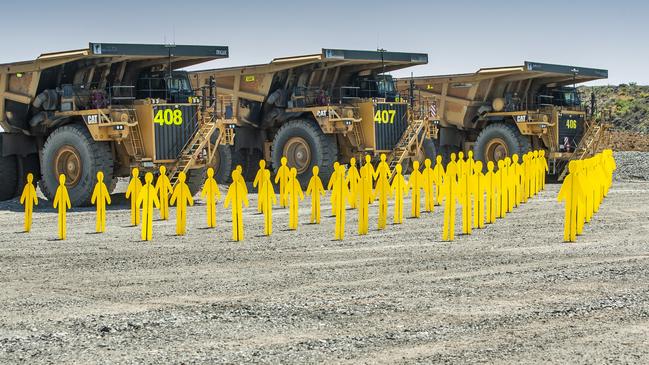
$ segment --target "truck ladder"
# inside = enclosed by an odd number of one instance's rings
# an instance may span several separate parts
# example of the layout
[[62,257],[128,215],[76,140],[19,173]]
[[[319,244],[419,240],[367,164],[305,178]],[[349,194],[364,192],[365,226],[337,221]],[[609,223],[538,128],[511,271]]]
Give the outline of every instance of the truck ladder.
[[395,173],[397,164],[400,164],[410,155],[413,145],[418,145],[420,137],[421,136],[422,141],[425,136],[425,128],[427,124],[425,120],[413,120],[409,125],[401,138],[393,150],[386,159],[393,177]]
[[600,143],[604,138],[606,129],[604,125],[599,123],[593,122],[586,130],[583,136],[574,152],[565,164],[557,181],[562,181],[567,175],[569,162],[575,160],[580,160],[591,157],[597,153]]
[[127,108],[129,109],[123,109],[122,111],[128,114],[130,126],[129,128],[131,137],[130,139],[132,149],[134,153],[134,156],[137,161],[140,161],[145,155],[144,147],[139,126],[137,115],[134,109]]
[[189,142],[184,147],[182,150],[178,160],[169,173],[171,186],[175,187],[178,181],[178,177],[182,171],[185,174],[199,157],[205,147],[210,141],[211,136],[217,128],[217,124],[212,120],[202,124]]

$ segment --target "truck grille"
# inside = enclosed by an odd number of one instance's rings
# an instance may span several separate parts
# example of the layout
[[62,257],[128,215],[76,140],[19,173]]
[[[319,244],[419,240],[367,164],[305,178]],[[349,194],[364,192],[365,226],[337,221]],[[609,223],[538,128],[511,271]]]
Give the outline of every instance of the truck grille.
[[[156,160],[174,160],[178,158],[183,148],[190,140],[198,128],[197,109],[195,105],[167,105],[153,106]],[[182,122],[178,124],[178,120],[172,113],[178,114],[177,110],[179,110],[182,116]]]
[[407,114],[407,103],[376,103],[374,109],[375,136],[376,150],[381,151],[388,151],[393,149],[400,140],[408,125]]

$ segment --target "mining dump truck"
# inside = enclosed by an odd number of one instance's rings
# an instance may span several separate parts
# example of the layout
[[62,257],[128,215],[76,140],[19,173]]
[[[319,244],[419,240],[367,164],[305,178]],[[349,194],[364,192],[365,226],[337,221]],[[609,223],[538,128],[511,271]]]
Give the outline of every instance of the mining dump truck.
[[415,158],[421,158],[426,153],[435,155],[430,126],[422,120],[415,120],[407,102],[401,99],[395,88],[394,80],[388,72],[416,65],[427,64],[427,54],[330,49],[323,49],[321,53],[301,56],[274,59],[268,64],[189,72],[194,87],[214,83],[220,111],[225,117],[236,121],[234,144],[229,151],[219,149],[221,167],[216,165],[216,170],[230,168],[235,165],[242,165],[246,179],[253,179],[260,158],[269,161],[276,172],[283,156],[287,157],[288,165],[297,168],[299,182],[305,185],[312,175],[312,166],[320,166],[321,176],[328,178],[332,172],[332,164],[337,161],[348,163],[350,158],[387,153],[390,166]]
[[607,70],[529,62],[520,66],[479,69],[476,73],[405,78],[397,80],[397,88],[402,95],[410,100],[418,117],[432,121],[440,129],[437,144],[441,153],[447,156],[451,152],[473,150],[476,158],[485,161],[496,161],[512,154],[522,154],[532,149],[546,149],[552,173],[561,174],[569,160],[584,155],[584,149],[591,148],[603,130],[593,120],[595,104],[591,99],[590,105],[583,105],[575,85],[580,83],[609,77]]
[[58,185],[58,176],[64,173],[72,205],[89,205],[98,170],[103,172],[112,189],[118,177],[127,177],[134,166],[143,171],[155,171],[161,165],[166,165],[174,185],[180,172],[187,173],[189,187],[195,192],[200,187],[204,169],[220,143],[227,143],[232,133],[209,105],[215,105],[211,90],[203,89],[205,95],[197,95],[192,88],[187,73],[178,69],[204,62],[228,57],[228,48],[221,46],[202,46],[90,43],[86,49],[44,54],[32,61],[0,65],[0,151],[0,200],[6,200],[18,195],[27,173],[34,173],[43,194],[51,200]]

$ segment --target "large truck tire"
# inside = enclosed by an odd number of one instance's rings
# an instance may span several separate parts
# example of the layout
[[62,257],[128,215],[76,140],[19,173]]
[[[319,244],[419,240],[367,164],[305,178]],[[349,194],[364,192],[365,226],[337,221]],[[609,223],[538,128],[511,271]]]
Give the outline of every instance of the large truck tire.
[[487,161],[492,161],[496,164],[498,160],[517,154],[520,156],[531,150],[531,145],[528,137],[523,136],[515,125],[498,122],[488,125],[481,131],[476,140],[474,147],[474,153],[477,160],[481,160],[486,165]]
[[226,184],[231,182],[231,172],[234,167],[233,163],[233,159],[232,150],[231,146],[225,145],[219,145],[215,148],[217,148],[214,159],[209,167],[212,167],[214,171],[214,177],[218,184]]
[[[232,169],[235,169],[239,164],[242,168],[242,176],[244,180],[249,182],[253,181],[259,168],[259,160],[263,157],[261,151],[256,149],[244,149],[236,151],[232,147]],[[231,175],[230,178],[231,181]]]
[[313,120],[300,119],[290,121],[281,126],[276,134],[273,142],[272,159],[272,165],[276,174],[281,164],[281,157],[286,156],[288,160],[287,166],[294,167],[298,170],[297,177],[302,186],[307,186],[309,181],[312,176],[312,170],[313,166],[319,166],[320,171],[319,175],[323,181],[327,181],[333,172],[333,164],[337,159],[338,151],[336,139],[334,135],[328,135],[324,134],[319,126]]
[[11,199],[16,196],[18,189],[18,168],[16,156],[2,156],[2,140],[0,135],[0,201],[3,201]]
[[96,179],[96,173],[101,170],[104,174],[106,183],[112,183],[114,162],[110,144],[106,142],[95,142],[84,125],[71,124],[63,126],[53,131],[48,137],[42,150],[41,169],[41,179],[39,185],[44,195],[52,202],[59,183],[59,174],[66,174],[66,185],[72,206],[89,206]]
[[206,168],[202,167],[204,168],[191,169],[187,171],[186,178],[186,183],[189,189],[192,196],[196,195],[202,188],[206,179]]
[[422,169],[426,159],[430,159],[433,167],[435,165],[437,154],[437,149],[435,143],[432,139],[425,138],[422,143],[421,149],[417,152],[415,156],[410,159],[407,166],[402,166],[403,170],[407,173],[412,173],[412,164],[414,161],[418,161]]

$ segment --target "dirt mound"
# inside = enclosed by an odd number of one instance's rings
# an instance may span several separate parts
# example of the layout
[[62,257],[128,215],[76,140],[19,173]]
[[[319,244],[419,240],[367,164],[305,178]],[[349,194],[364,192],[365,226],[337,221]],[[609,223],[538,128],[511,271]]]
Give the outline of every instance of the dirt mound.
[[618,181],[627,181],[632,180],[649,181],[649,152],[628,151],[623,152],[615,152],[614,156],[617,164],[617,169],[614,175],[614,179]]

